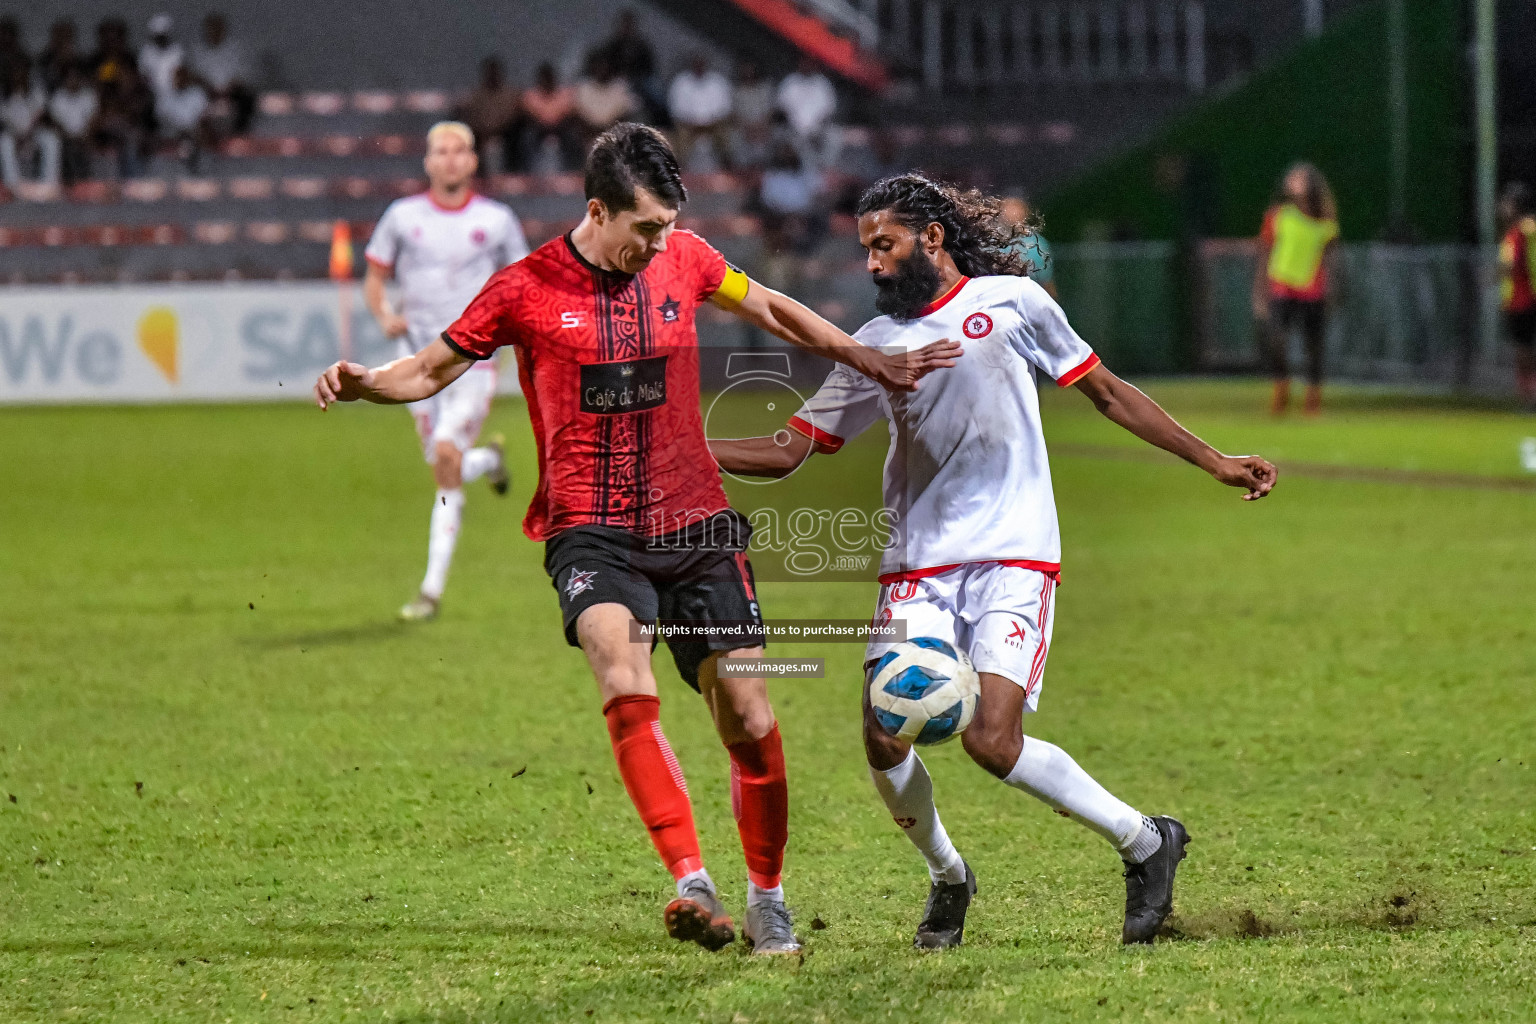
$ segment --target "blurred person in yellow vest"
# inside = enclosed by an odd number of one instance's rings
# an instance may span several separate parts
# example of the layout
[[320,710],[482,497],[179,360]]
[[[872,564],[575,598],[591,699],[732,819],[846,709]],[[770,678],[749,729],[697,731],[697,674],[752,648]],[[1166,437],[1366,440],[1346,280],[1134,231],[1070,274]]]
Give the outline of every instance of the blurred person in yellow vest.
[[1307,389],[1304,409],[1311,415],[1321,410],[1327,303],[1330,292],[1330,271],[1339,232],[1336,204],[1329,183],[1313,164],[1301,162],[1292,165],[1282,177],[1277,197],[1265,214],[1253,287],[1253,313],[1261,328],[1274,376],[1272,413],[1283,414],[1289,405],[1289,373],[1287,353],[1291,331],[1301,328],[1307,355]]
[[1536,243],[1536,216],[1532,215],[1531,193],[1522,182],[1509,183],[1501,195],[1498,213],[1504,231],[1499,249],[1501,309],[1505,332],[1515,347],[1516,379],[1521,401],[1529,409],[1536,410]]

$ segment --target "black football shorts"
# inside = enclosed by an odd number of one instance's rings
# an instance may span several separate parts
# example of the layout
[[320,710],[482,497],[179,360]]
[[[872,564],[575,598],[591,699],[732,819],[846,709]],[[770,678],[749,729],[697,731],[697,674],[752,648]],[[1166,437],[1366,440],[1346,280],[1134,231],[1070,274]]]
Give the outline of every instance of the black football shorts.
[[685,631],[681,636],[664,634],[681,677],[697,691],[699,667],[712,652],[765,645],[765,635],[750,562],[746,558],[752,527],[739,512],[729,509],[673,533],[653,538],[610,527],[586,525],[568,528],[546,542],[545,568],[559,597],[567,643],[579,647],[576,625],[580,613],[597,604],[616,603],[627,607],[641,624],[673,625]]

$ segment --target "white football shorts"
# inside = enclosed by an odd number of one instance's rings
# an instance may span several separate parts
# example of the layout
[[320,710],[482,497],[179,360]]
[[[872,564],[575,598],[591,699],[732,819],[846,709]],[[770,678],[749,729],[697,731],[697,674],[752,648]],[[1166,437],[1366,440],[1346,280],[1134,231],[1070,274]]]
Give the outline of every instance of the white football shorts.
[[[995,562],[966,563],[937,574],[882,585],[874,622],[905,620],[907,639],[923,636],[941,638],[969,655],[977,671],[1003,675],[1025,690],[1027,711],[1036,711],[1055,617],[1053,597],[1058,581],[1056,574]],[[866,664],[876,661],[895,645],[885,641],[872,641],[867,647]]]
[[435,396],[407,406],[414,420],[423,448],[424,457],[429,464],[434,461],[436,444],[440,441],[450,442],[462,452],[474,446],[497,390],[497,372],[490,360],[472,367]]

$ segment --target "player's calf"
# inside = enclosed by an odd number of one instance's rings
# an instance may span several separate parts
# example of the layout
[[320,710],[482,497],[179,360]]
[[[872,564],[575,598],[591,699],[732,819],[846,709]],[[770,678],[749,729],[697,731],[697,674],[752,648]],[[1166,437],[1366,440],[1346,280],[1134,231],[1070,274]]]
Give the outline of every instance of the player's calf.
[[436,441],[432,466],[435,482],[440,489],[453,490],[462,487],[462,454],[456,445],[449,441]]

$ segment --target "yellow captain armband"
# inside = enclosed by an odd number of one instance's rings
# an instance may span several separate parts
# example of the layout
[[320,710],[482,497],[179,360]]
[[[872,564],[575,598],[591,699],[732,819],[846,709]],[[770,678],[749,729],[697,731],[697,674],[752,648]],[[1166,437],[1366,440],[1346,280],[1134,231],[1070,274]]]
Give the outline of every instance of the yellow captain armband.
[[727,270],[720,286],[711,297],[711,301],[719,305],[738,305],[744,300],[749,290],[750,280],[746,274],[727,263]]

